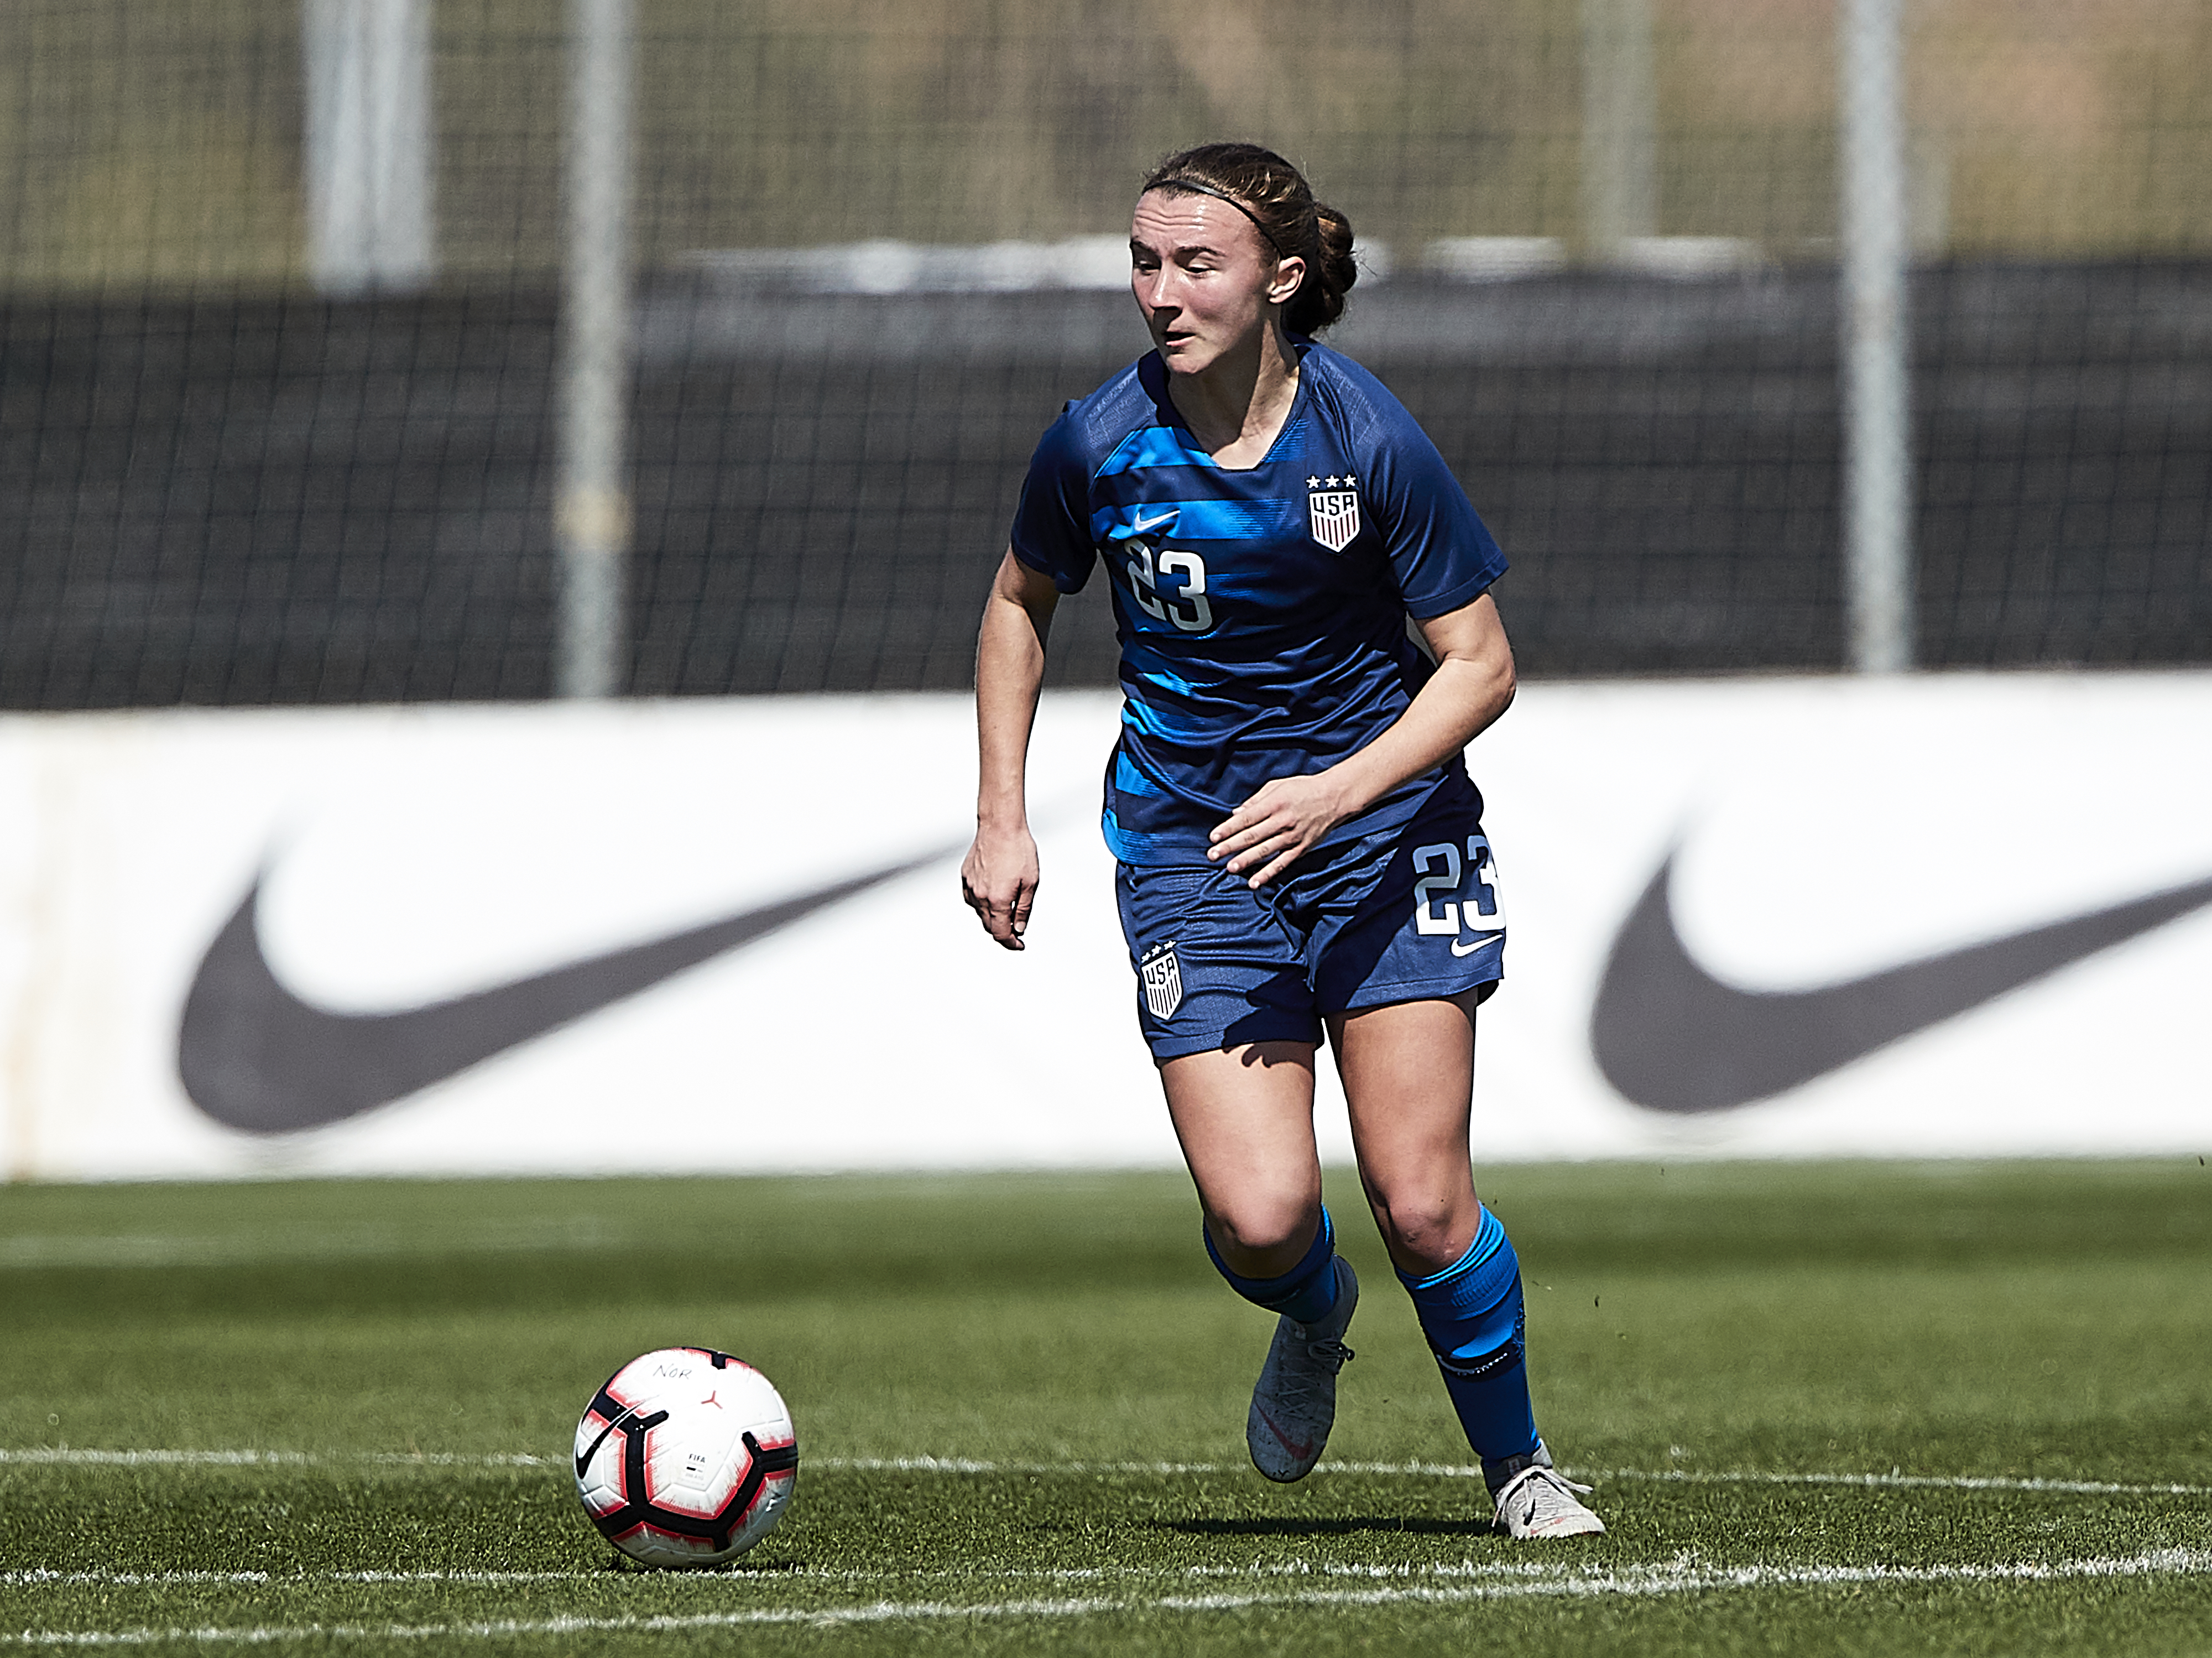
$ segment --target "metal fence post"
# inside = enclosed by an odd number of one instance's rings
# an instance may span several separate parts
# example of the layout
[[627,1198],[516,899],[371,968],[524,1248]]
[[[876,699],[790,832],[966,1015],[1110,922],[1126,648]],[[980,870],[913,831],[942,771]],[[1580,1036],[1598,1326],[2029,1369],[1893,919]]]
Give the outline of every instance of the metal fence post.
[[337,296],[417,289],[431,280],[435,260],[428,0],[303,0],[301,15],[305,95],[304,148],[309,271],[319,291]]
[[627,428],[630,374],[629,234],[632,54],[630,0],[572,0],[566,143],[567,246],[562,301],[559,472],[556,515],[560,587],[554,688],[563,697],[604,697],[622,688],[627,635],[625,596],[630,528]]
[[1905,137],[1901,94],[1902,0],[1845,0],[1839,10],[1839,100],[1842,118],[1840,215],[1845,541],[1850,666],[1863,673],[1899,672],[1913,665],[1914,645],[1910,327],[1906,282],[1911,218],[1904,167]]
[[1606,259],[1618,259],[1628,241],[1657,234],[1656,71],[1650,0],[1583,0],[1581,18],[1583,64],[1582,90],[1581,195],[1584,240],[1591,252]]

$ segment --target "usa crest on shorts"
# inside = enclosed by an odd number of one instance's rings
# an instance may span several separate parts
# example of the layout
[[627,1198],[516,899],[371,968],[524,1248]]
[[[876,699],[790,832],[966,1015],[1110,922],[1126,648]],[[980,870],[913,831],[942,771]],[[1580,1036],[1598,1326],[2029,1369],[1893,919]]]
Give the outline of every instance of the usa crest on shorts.
[[1183,987],[1174,941],[1152,947],[1146,953],[1139,965],[1146,1005],[1155,1017],[1164,1021],[1173,1016],[1183,999]]
[[1313,477],[1308,479],[1310,523],[1312,537],[1332,552],[1341,553],[1360,531],[1359,501],[1352,474],[1322,479]]

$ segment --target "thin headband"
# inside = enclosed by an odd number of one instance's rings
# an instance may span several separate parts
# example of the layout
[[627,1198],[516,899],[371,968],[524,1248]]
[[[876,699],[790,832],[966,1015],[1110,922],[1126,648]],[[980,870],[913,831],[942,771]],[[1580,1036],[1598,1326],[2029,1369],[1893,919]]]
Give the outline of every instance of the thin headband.
[[1245,203],[1222,189],[1200,180],[1177,177],[1160,180],[1151,188],[1182,190],[1206,195],[1230,204],[1246,217],[1280,258],[1290,257],[1264,224]]

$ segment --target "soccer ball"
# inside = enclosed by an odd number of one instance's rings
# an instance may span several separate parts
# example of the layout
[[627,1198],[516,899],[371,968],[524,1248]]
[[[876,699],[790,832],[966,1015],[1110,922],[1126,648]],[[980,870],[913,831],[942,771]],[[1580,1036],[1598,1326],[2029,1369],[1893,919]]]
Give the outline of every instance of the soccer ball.
[[622,1552],[645,1564],[660,1567],[707,1566],[726,1562],[750,1548],[778,1522],[792,1496],[799,1462],[795,1431],[785,1402],[764,1375],[726,1353],[688,1346],[651,1351],[623,1366],[599,1389],[578,1425],[573,1457],[578,1491],[592,1524]]

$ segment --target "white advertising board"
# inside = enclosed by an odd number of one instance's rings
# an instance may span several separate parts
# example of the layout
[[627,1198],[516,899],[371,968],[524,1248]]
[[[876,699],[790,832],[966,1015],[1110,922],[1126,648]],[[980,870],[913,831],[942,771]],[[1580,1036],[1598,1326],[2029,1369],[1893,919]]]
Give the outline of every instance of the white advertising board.
[[[0,1159],[20,1179],[1057,1166],[1170,1163],[1176,1156],[1142,1042],[1096,818],[1097,781],[1119,714],[1110,694],[1048,696],[1033,749],[1032,799],[1046,877],[1026,952],[1000,951],[958,901],[957,865],[973,819],[973,716],[963,697],[912,696],[514,708],[148,713],[0,719]],[[2212,674],[1535,684],[1470,752],[1509,904],[1508,979],[1480,1017],[1476,1158],[2109,1154],[2204,1151],[2212,1133]],[[1323,1097],[1323,1145],[1347,1156],[1340,1101]]]

